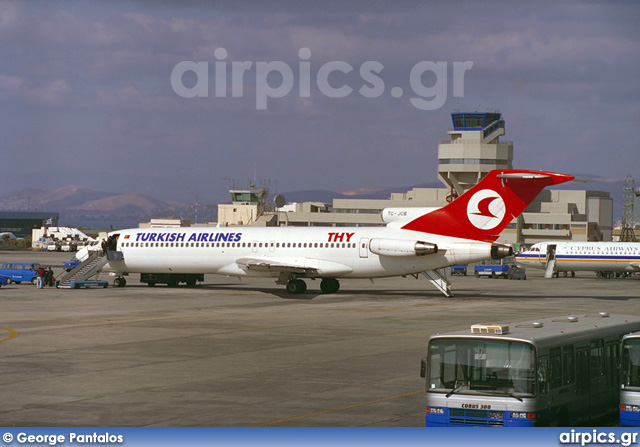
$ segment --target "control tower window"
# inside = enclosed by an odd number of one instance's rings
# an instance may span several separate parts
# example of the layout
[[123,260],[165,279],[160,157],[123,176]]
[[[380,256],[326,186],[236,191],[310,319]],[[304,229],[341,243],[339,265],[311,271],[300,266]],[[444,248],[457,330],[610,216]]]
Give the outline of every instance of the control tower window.
[[484,121],[484,117],[482,116],[466,116],[466,118],[465,127],[470,128],[483,128]]

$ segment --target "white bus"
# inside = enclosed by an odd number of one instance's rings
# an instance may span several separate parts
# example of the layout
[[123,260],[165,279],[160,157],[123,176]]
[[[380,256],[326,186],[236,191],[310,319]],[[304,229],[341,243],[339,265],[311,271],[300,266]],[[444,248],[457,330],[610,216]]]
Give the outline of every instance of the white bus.
[[622,362],[620,392],[620,426],[640,426],[640,332],[624,335],[622,342]]
[[421,376],[426,378],[426,426],[574,426],[606,421],[617,417],[619,394],[618,388],[621,338],[626,334],[640,330],[640,316],[614,315],[602,312],[583,316],[563,316],[516,323],[472,325],[470,330],[431,336],[428,346],[428,356],[422,359]]

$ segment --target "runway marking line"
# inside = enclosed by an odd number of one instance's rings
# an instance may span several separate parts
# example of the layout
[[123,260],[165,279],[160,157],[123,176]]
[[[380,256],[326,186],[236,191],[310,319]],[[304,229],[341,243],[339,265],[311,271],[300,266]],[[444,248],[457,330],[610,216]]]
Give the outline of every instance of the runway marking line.
[[11,329],[3,327],[0,327],[0,331],[1,330],[9,332],[9,337],[1,339],[0,338],[0,343],[3,342],[9,341],[16,338],[19,334],[15,331]]
[[424,393],[424,389],[419,391],[416,391],[382,398],[364,402],[347,405],[330,409],[315,412],[293,417],[263,423],[252,426],[254,427],[263,427],[292,421],[306,418],[350,409],[382,402],[389,400],[415,395],[420,393]]

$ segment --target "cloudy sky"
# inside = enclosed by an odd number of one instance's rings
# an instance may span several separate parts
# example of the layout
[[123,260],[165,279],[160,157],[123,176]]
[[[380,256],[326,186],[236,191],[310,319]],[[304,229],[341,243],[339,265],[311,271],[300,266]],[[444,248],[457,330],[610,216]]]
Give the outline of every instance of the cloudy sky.
[[514,167],[618,178],[640,177],[640,10],[639,2],[382,1],[255,1],[167,2],[142,1],[0,2],[0,125],[2,154],[0,186],[4,192],[30,187],[51,189],[73,183],[111,192],[139,192],[167,200],[213,203],[226,200],[228,187],[267,179],[272,190],[330,189],[340,191],[368,185],[403,186],[437,180],[437,143],[447,138],[451,111],[501,111],[506,121],[506,139],[514,141]]

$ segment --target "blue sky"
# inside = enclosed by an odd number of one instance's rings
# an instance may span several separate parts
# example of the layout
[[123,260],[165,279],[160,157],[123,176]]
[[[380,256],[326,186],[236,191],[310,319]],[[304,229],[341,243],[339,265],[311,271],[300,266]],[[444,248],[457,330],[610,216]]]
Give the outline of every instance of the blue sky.
[[[52,189],[72,183],[113,192],[140,192],[166,200],[212,203],[227,200],[227,187],[267,178],[278,191],[314,189],[350,190],[364,185],[403,186],[437,180],[437,143],[448,138],[451,111],[501,111],[506,121],[506,140],[514,141],[514,167],[620,179],[629,174],[640,178],[640,83],[640,5],[636,2],[486,2],[352,1],[304,2],[276,1],[153,2],[149,1],[81,2],[0,2],[0,124],[3,167],[0,186],[4,192],[29,187]],[[187,98],[177,95],[170,79],[175,66],[184,61],[207,63],[208,96]],[[287,82],[275,70],[260,84],[258,66],[272,61],[291,68],[292,88],[279,98],[268,98],[266,109],[257,109],[257,95]],[[330,87],[352,89],[345,97],[329,97],[318,76],[323,66],[334,67],[353,67],[351,72],[332,71],[327,78]],[[369,62],[383,67],[375,76],[380,92],[368,98],[359,89],[374,86],[358,70]],[[420,110],[409,98],[436,99],[419,93],[415,86],[437,91],[441,105],[433,110]],[[445,64],[444,76],[424,69],[412,82],[411,71],[424,62]],[[227,96],[215,95],[221,72],[215,62],[226,62]],[[252,63],[240,82],[231,72],[232,63]],[[454,63],[473,63],[462,79],[454,77]],[[179,78],[187,89],[197,85],[194,71]],[[304,77],[301,63],[308,62],[309,87],[303,95]],[[232,94],[232,82],[243,95]],[[303,60],[299,50],[308,49]],[[221,60],[219,48],[227,52]]]

